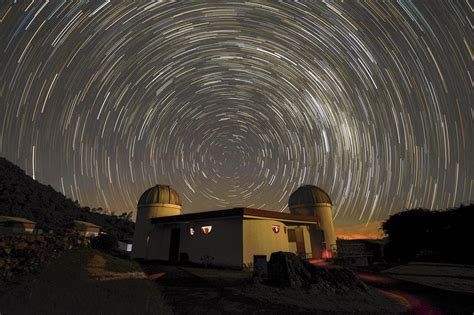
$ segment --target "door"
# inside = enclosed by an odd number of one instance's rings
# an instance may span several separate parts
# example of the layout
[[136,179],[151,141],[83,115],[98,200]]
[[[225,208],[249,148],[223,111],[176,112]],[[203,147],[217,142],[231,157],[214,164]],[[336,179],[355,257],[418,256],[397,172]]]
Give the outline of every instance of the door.
[[180,233],[180,229],[178,228],[175,228],[171,229],[170,241],[169,256],[169,261],[172,261],[177,262],[179,258],[179,253]]

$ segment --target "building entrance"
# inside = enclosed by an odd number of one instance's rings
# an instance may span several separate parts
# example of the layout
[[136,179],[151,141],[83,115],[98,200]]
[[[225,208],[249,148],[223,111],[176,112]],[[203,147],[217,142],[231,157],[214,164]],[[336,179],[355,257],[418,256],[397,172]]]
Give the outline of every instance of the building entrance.
[[179,254],[180,234],[180,229],[178,228],[175,228],[171,229],[170,241],[169,254],[169,261],[172,261],[177,262],[179,258]]

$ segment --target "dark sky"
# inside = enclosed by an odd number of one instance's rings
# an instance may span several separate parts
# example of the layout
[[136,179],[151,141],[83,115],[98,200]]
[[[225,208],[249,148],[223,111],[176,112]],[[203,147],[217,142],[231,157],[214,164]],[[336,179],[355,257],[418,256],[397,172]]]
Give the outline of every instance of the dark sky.
[[474,195],[473,1],[427,1],[347,2],[272,3],[186,4],[84,2],[0,1],[0,154],[17,164],[42,183],[49,184],[84,205],[101,207],[120,212],[134,209],[138,198],[145,189],[158,183],[172,185],[181,195],[184,213],[238,206],[246,206],[280,211],[285,210],[289,194],[302,184],[315,184],[327,191],[334,201],[336,224],[355,224],[384,219],[393,212],[416,207],[441,209],[472,200]]

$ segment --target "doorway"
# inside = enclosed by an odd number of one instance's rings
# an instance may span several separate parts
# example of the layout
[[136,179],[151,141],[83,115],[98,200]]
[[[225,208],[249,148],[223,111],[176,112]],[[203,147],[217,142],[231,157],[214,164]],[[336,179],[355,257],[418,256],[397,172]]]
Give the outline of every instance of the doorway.
[[169,261],[177,262],[179,258],[179,253],[180,233],[180,229],[178,228],[174,228],[172,229],[171,230],[170,240],[169,257]]

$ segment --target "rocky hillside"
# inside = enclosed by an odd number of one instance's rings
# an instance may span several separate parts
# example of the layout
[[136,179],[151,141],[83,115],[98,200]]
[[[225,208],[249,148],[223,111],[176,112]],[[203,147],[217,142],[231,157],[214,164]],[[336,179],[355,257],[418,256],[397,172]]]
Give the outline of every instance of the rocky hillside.
[[98,209],[91,209],[87,207],[81,207],[78,203],[73,201],[54,189],[50,186],[41,184],[29,176],[20,168],[4,158],[0,157],[0,215],[15,216],[25,217],[36,222],[38,228],[45,230],[54,230],[59,229],[64,225],[69,223],[73,220],[84,220],[99,225],[107,232],[119,238],[128,238],[132,237],[134,227],[134,223],[129,220],[129,216],[125,215],[117,216],[104,213]]
[[0,236],[0,296],[4,294],[9,288],[13,284],[19,280],[21,276],[38,273],[45,264],[53,258],[59,257],[66,251],[76,248],[83,247],[89,245],[90,240],[73,233],[67,234],[57,234],[56,233],[42,235],[20,234],[4,235]]

